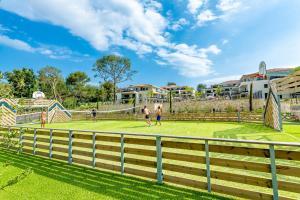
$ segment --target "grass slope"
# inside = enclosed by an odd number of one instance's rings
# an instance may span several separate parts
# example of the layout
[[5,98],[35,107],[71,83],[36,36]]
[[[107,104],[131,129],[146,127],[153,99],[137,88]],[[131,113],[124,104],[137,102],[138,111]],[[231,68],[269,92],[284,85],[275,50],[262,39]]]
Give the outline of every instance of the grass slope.
[[220,138],[242,139],[255,140],[283,141],[292,142],[300,142],[300,123],[285,123],[282,132],[275,131],[270,128],[266,127],[261,124],[249,123],[239,123],[217,122],[189,122],[181,121],[163,122],[163,126],[156,126],[146,127],[145,122],[141,121],[99,121],[95,122],[89,121],[74,121],[74,122],[50,124],[47,125],[47,128],[55,128],[78,129],[93,130],[110,131],[123,132],[138,133],[161,134],[165,134],[187,136],[209,137]]
[[153,182],[141,180],[136,178],[110,173],[72,165],[72,166],[65,163],[24,154],[18,155],[0,148],[0,186],[4,185],[10,180],[16,177],[26,170],[31,169],[33,172],[26,177],[11,185],[0,190],[0,199],[12,200],[19,199],[45,199],[49,200],[64,199],[82,200],[86,199],[90,200],[97,199],[128,199],[132,200],[145,199],[193,199],[216,200],[226,200],[227,198],[206,193],[199,192],[186,189],[163,185],[158,185]]

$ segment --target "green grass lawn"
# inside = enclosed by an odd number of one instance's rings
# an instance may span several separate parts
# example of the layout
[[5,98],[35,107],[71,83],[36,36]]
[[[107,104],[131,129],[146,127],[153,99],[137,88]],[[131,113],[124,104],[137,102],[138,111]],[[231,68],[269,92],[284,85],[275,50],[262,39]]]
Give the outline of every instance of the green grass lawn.
[[[0,199],[39,199],[43,198],[50,199],[208,199],[227,199],[219,196],[213,196],[198,191],[185,189],[167,185],[158,185],[153,182],[135,178],[77,166],[33,156],[27,155],[17,155],[4,151],[0,148],[0,187],[16,177],[29,167],[34,171],[18,182],[0,190]],[[89,121],[76,121],[65,123],[47,124],[47,128],[77,129],[107,131],[138,133],[160,134],[190,136],[241,139],[300,142],[300,123],[284,123],[284,132],[277,132],[260,124],[250,123],[208,122],[163,122],[163,126],[155,126],[147,127],[144,121],[120,121],[106,120],[97,122]],[[242,156],[222,155],[224,158],[254,162],[269,162],[258,158],[246,157]],[[235,174],[241,174],[266,178],[270,178],[270,174],[235,169]],[[249,185],[242,185],[238,183],[222,181],[212,179],[212,183],[223,184],[237,188],[248,189]],[[203,168],[201,164],[165,160],[164,162],[170,162],[174,164]],[[166,174],[206,181],[206,177],[181,175],[169,172],[165,172]],[[270,193],[270,189],[266,188],[250,186],[252,191],[259,191]],[[228,172],[228,168],[212,166],[213,170]],[[298,196],[295,193],[291,194],[286,192],[282,195],[287,195],[293,197]],[[287,180],[286,177],[278,176],[279,180]],[[221,155],[210,154],[213,158]],[[184,153],[184,152],[176,150],[177,153]],[[144,167],[136,166],[139,170]],[[299,179],[291,180],[298,182]],[[37,124],[32,126],[39,127]],[[138,155],[134,158],[140,158]]]
[[[225,138],[237,139],[256,140],[283,141],[291,142],[300,142],[300,123],[285,123],[283,126],[284,131],[279,132],[264,126],[262,124],[250,123],[222,122],[195,122],[175,121],[163,122],[162,126],[155,126],[147,127],[143,121],[99,121],[95,122],[89,121],[72,121],[74,122],[63,123],[49,124],[45,127],[50,128],[82,129],[89,130],[110,131],[123,132],[138,133],[161,134],[165,134],[183,136],[193,136],[204,137]],[[40,126],[36,125],[34,126],[38,127]]]
[[65,199],[82,200],[123,199],[129,199],[133,200],[146,199],[193,199],[216,200],[224,200],[228,198],[176,187],[164,185],[157,185],[155,182],[147,181],[131,177],[115,174],[78,166],[70,165],[61,162],[24,154],[18,155],[0,148],[0,189],[0,199],[11,200],[33,199],[34,200],[46,199],[61,200]]

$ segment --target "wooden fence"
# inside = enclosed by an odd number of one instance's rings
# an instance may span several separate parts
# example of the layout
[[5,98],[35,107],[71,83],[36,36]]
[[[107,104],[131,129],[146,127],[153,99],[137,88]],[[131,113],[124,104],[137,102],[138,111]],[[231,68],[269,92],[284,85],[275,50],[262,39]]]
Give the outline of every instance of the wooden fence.
[[122,133],[59,129],[39,129],[27,127],[2,127],[0,132],[11,131],[16,131],[20,133],[18,139],[22,146],[22,152],[65,161],[71,164],[78,164],[82,165],[155,180],[159,183],[169,183],[208,191],[223,194],[249,199],[280,199],[284,200],[299,199],[300,195],[300,143],[294,143],[272,142],[205,138],[172,136],[168,135],[157,135]]

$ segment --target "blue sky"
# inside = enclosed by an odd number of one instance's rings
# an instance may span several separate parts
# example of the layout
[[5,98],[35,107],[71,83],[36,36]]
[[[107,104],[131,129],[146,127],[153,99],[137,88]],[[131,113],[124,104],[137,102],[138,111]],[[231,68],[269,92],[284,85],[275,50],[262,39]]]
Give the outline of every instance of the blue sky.
[[36,71],[47,65],[55,66],[61,69],[64,76],[73,71],[80,70],[87,72],[92,79],[92,84],[99,81],[93,78],[92,66],[96,59],[111,53],[129,57],[132,62],[132,67],[139,72],[133,80],[122,84],[149,83],[162,86],[171,81],[178,84],[195,86],[199,83],[215,83],[238,78],[243,74],[257,71],[260,61],[264,60],[269,68],[299,66],[300,38],[300,17],[299,12],[300,0],[247,0],[156,0],[112,0],[108,1],[100,0],[21,0],[0,0],[0,71],[7,71],[21,67],[30,67]]

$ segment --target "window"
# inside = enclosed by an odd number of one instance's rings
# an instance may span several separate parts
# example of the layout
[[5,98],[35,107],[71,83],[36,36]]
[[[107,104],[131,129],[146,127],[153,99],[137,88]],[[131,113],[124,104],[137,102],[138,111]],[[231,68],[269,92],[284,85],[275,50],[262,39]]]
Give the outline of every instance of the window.
[[282,99],[282,95],[279,95],[279,98]]
[[268,93],[265,93],[265,99],[267,99],[268,95]]
[[268,84],[264,84],[264,88],[268,88]]

